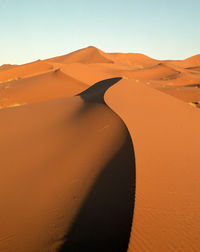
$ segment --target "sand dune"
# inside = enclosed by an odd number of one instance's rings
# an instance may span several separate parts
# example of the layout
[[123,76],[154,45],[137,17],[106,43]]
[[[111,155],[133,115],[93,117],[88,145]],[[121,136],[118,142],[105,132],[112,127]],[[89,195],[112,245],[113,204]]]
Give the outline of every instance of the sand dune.
[[200,122],[199,111],[183,102],[150,88],[142,84],[138,85],[132,81],[123,80],[117,85],[108,90],[106,94],[106,102],[123,120],[126,124],[132,137],[136,159],[136,188],[134,217],[129,247],[129,251],[152,251],[156,252],[163,251],[199,251],[200,245],[199,235],[200,219],[200,213],[198,210],[200,205],[199,168],[200,163],[199,158],[200,136],[199,131]]
[[100,63],[105,63],[126,65],[130,65],[136,69],[153,66],[154,65],[160,61],[151,58],[145,55],[136,53],[106,53],[93,46],[89,46],[89,47],[82,49],[76,51],[66,55],[62,56],[60,56],[46,60],[47,62],[68,63],[81,63],[85,64]]
[[19,67],[11,68],[3,70],[5,71],[0,71],[0,82],[15,80],[20,79],[26,76],[34,74],[39,74],[37,73],[52,69],[52,66],[45,63],[41,61],[37,61],[35,62],[23,65]]
[[161,63],[155,65],[154,66],[143,69],[132,71],[134,70],[124,71],[122,72],[123,76],[129,79],[156,80],[172,80],[178,78],[180,74],[180,72],[165,64]]
[[171,63],[173,63],[177,65],[182,67],[187,68],[198,66],[200,65],[200,54],[193,56],[181,61],[182,60],[176,61],[171,61]]
[[145,55],[136,53],[108,53],[109,57],[116,63],[123,64],[121,65],[127,64],[125,65],[130,65],[137,69],[143,69],[143,68],[152,66],[158,63],[159,63],[159,61],[151,58]]
[[47,62],[50,61],[50,62],[67,63],[78,63],[76,62],[88,64],[93,63],[114,63],[108,58],[107,58],[106,54],[102,51],[92,46],[90,46],[90,47],[76,51],[66,55],[53,58],[52,59],[48,59]]
[[16,68],[18,65],[4,64],[0,66],[0,72],[2,70],[6,70],[14,68]]
[[[5,201],[1,209],[1,216],[4,216],[4,221],[1,226],[1,236],[0,251],[15,251],[15,247],[22,251],[54,251],[65,240],[64,238],[67,233],[67,243],[63,245],[62,251],[73,251],[78,248],[83,249],[85,246],[86,251],[101,251],[106,246],[117,251],[126,249],[128,242],[132,216],[133,192],[134,158],[132,150],[132,143],[124,123],[100,100],[101,92],[98,96],[94,90],[85,92],[82,96],[22,106],[17,108],[5,109],[0,111],[0,118],[1,130],[0,134],[1,142],[1,162],[5,172],[1,178],[1,196]],[[110,186],[111,182],[115,182],[112,190]],[[85,208],[83,208],[83,201],[87,201]],[[95,243],[99,239],[103,241],[99,244]],[[85,224],[83,217],[88,219]],[[94,239],[94,244],[91,240],[92,235]],[[99,220],[99,208],[101,216]]]
[[22,65],[4,65],[0,67],[0,143],[1,162],[0,191],[1,204],[0,213],[0,252],[47,252],[94,251],[137,252],[200,251],[200,241],[198,237],[200,230],[200,188],[199,159],[200,137],[200,116],[200,62],[199,55],[180,61],[160,61],[141,54],[133,53],[106,53],[95,47],[88,47],[66,55]]
[[69,97],[74,95],[78,93],[87,88],[87,84],[85,84],[71,77],[66,75],[59,70],[52,70],[47,72],[26,78],[21,79],[17,81],[15,80],[8,82],[0,84],[0,107],[9,107],[15,104],[28,104],[36,102],[43,101],[51,100],[64,97]]
[[[96,70],[85,64],[79,63],[71,63],[73,64],[68,64],[61,67],[61,71],[66,74],[71,76],[72,77],[77,79],[82,82],[89,84],[87,85],[92,85],[95,83],[104,79],[107,79],[112,77],[115,76],[115,75],[107,73],[104,71],[100,71]],[[102,65],[101,63],[100,65]]]

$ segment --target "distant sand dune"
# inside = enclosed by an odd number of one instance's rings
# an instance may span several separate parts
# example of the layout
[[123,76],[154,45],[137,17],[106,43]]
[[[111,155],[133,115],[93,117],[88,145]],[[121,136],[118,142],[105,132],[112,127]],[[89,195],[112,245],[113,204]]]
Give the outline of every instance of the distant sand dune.
[[0,72],[2,70],[6,70],[18,67],[18,65],[17,65],[4,64],[0,66]]
[[10,69],[10,68],[0,71],[0,81],[5,81],[13,79],[22,78],[22,77],[30,75],[34,73],[40,73],[40,72],[52,69],[52,66],[45,63],[41,61],[37,61],[35,62],[23,65],[13,68]]
[[113,61],[108,58],[106,54],[102,51],[92,46],[90,46],[90,47],[73,52],[67,55],[57,57],[50,59],[47,60],[47,63],[49,60],[49,62],[68,63],[83,63],[87,64],[94,63],[113,63]]

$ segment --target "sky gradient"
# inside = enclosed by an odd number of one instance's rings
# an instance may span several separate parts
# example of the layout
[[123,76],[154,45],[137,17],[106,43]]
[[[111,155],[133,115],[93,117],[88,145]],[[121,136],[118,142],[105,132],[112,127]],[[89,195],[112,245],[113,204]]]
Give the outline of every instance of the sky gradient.
[[194,0],[122,0],[34,0],[0,0],[0,65],[7,63],[14,64],[21,64],[39,59],[43,59],[65,54],[90,45],[95,46],[104,51],[109,52],[132,52],[143,53],[151,57],[158,59],[183,59],[200,53],[200,18],[199,14],[200,8],[200,0]]

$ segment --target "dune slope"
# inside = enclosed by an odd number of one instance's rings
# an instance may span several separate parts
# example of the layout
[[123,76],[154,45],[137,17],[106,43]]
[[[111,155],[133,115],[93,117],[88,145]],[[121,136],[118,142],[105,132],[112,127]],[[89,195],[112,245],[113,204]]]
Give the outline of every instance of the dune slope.
[[134,156],[132,142],[126,127],[119,117],[106,106],[103,100],[103,94],[108,87],[115,83],[120,79],[114,79],[99,83],[75,97],[26,105],[14,108],[1,109],[0,114],[1,163],[4,168],[0,178],[1,189],[0,195],[4,202],[0,210],[1,221],[0,242],[0,251],[11,252],[18,251],[22,252],[65,251],[126,251],[130,233],[132,219],[134,199]]
[[69,97],[74,95],[89,87],[84,83],[69,76],[65,74],[61,71],[56,69],[40,74],[26,78],[16,81],[5,82],[0,85],[0,108],[16,106],[38,102],[43,101],[51,100],[65,97]]
[[199,160],[200,136],[199,130],[200,122],[199,111],[185,103],[146,86],[143,84],[138,85],[135,81],[122,80],[116,85],[108,90],[105,97],[106,103],[123,119],[127,126],[132,137],[136,159],[136,185],[135,206],[132,230],[128,251],[140,252],[151,251],[157,252],[164,251],[199,251],[200,247],[199,233],[200,229],[200,213],[198,210],[200,206],[200,189],[199,185],[200,181]]
[[23,77],[35,74],[49,70],[53,68],[52,66],[40,60],[35,62],[30,63],[15,67],[9,67],[3,68],[0,72],[0,82],[2,82],[16,80],[23,78]]

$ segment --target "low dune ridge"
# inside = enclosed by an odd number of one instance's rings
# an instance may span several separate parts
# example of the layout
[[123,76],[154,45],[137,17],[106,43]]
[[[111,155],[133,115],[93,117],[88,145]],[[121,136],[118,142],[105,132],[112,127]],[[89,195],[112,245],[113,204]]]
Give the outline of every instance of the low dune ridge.
[[136,69],[143,69],[143,68],[152,66],[158,63],[159,63],[159,61],[151,58],[143,54],[135,53],[108,53],[109,57],[116,63],[130,65],[134,67]]
[[29,77],[18,80],[18,81],[14,80],[6,83],[0,84],[0,107],[10,107],[11,104],[16,103],[28,104],[43,101],[51,100],[60,98],[65,97],[70,97],[87,88],[87,84],[68,76],[58,69],[56,70],[52,70],[44,73]]
[[52,66],[40,60],[35,62],[26,64],[16,67],[7,69],[7,68],[1,71],[0,72],[0,82],[2,82],[14,80],[20,79],[26,76],[34,74],[38,74],[38,73],[52,69]]
[[18,65],[4,64],[0,66],[0,72],[2,70],[6,70],[14,68],[16,68]]
[[182,67],[187,68],[198,66],[200,65],[200,54],[196,55],[195,55],[184,60],[175,61],[171,61],[172,63]]
[[157,60],[139,53],[107,53],[95,47],[91,46],[65,55],[21,65],[4,65],[0,67],[0,150],[1,156],[0,196],[2,203],[0,210],[0,252],[63,252],[78,251],[153,252],[187,251],[200,252],[199,230],[200,224],[199,176],[200,120],[200,59],[198,55],[182,60]]
[[178,78],[181,73],[182,72],[178,71],[171,67],[163,63],[159,63],[150,67],[133,71],[132,69],[127,71],[122,71],[123,76],[129,79],[134,79],[151,80],[170,80]]

